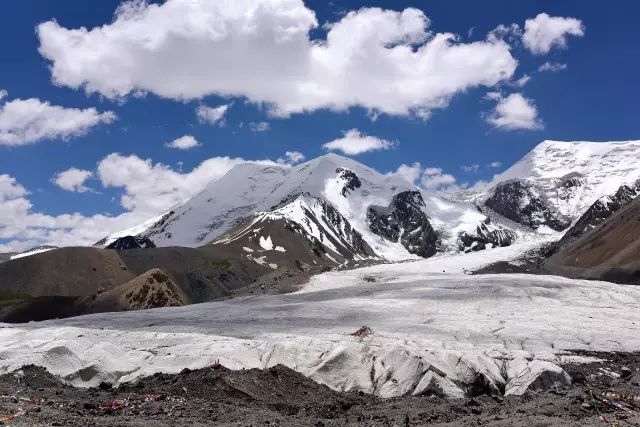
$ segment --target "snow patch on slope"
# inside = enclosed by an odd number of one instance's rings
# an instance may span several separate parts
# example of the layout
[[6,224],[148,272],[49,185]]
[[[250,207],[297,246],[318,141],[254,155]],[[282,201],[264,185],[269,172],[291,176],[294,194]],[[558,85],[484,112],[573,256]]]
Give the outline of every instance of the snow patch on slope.
[[46,252],[54,249],[58,249],[55,247],[46,247],[42,248],[37,248],[33,249],[13,255],[8,259],[13,260],[30,256],[37,254]]

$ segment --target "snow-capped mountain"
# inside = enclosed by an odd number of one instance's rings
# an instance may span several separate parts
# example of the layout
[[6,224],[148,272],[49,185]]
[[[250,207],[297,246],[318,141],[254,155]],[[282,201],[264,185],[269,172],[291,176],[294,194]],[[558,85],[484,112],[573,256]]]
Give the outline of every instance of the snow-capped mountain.
[[489,198],[494,193],[497,186],[508,181],[520,181],[529,186],[544,203],[546,207],[560,217],[567,218],[572,222],[576,220],[600,197],[613,194],[623,185],[633,185],[640,177],[640,141],[602,142],[568,142],[547,140],[541,143],[514,165],[501,174],[495,176],[484,195]]
[[[573,224],[601,197],[614,194],[622,185],[633,185],[640,176],[640,141],[612,142],[605,143],[544,141],[518,162],[487,184],[470,189],[444,193],[423,191],[398,176],[382,174],[352,159],[332,154],[325,155],[294,167],[267,166],[248,163],[236,166],[221,178],[209,184],[202,192],[163,215],[131,229],[107,237],[98,244],[105,245],[124,235],[131,234],[150,239],[157,246],[199,246],[207,244],[234,245],[244,249],[259,262],[268,262],[263,253],[271,251],[310,250],[334,264],[369,259],[398,260],[432,256],[438,251],[478,250],[509,245],[519,239],[530,239],[545,234],[561,234]],[[303,238],[303,247],[291,241]]]
[[[427,217],[425,204],[417,188],[400,177],[381,174],[351,159],[332,154],[328,154],[294,167],[265,166],[247,163],[235,167],[224,176],[208,185],[206,189],[185,203],[173,209],[137,235],[149,238],[158,246],[199,246],[215,240],[227,233],[218,243],[227,243],[242,236],[247,236],[247,228],[264,221],[282,219],[288,224],[297,224],[299,232],[304,234],[304,238],[321,242],[330,252],[329,257],[344,257],[348,251],[356,260],[360,257],[381,257],[388,260],[415,258],[420,254],[435,254],[436,236]],[[388,226],[370,227],[370,221],[383,222]],[[116,234],[100,242],[106,245],[120,234]],[[410,238],[404,231],[409,229],[412,234]],[[386,230],[391,223],[394,231]],[[404,198],[403,193],[413,195]]]

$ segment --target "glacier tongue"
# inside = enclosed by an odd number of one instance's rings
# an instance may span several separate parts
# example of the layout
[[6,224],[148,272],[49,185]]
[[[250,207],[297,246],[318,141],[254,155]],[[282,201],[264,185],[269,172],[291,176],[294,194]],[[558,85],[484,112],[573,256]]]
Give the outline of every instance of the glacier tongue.
[[[62,320],[0,327],[0,373],[31,363],[41,365],[76,385],[91,386],[103,381],[122,382],[157,372],[178,372],[183,368],[207,367],[216,360],[233,369],[267,367],[281,363],[337,390],[355,389],[387,397],[409,394],[431,393],[457,397],[467,393],[495,393],[518,394],[570,381],[559,364],[584,361],[566,351],[580,348],[596,351],[640,351],[640,288],[602,282],[574,280],[551,276],[507,275],[465,275],[460,271],[492,261],[493,255],[505,260],[528,248],[523,243],[482,253],[439,256],[420,261],[381,265],[316,275],[302,292],[284,295],[268,295],[179,307],[134,312],[98,314]],[[366,325],[365,333],[355,333]]]

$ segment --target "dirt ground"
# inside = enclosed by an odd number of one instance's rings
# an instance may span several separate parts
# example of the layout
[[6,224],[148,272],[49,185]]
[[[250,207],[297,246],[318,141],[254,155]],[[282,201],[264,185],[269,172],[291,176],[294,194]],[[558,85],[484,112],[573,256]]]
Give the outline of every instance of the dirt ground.
[[[428,425],[453,426],[640,426],[640,397],[631,397],[640,395],[640,353],[584,354],[608,359],[602,363],[564,366],[575,382],[572,386],[517,397],[479,396],[453,400],[430,396],[383,399],[355,392],[341,393],[330,390],[283,366],[277,366],[267,370],[232,371],[218,365],[195,371],[186,370],[175,375],[159,374],[114,389],[106,384],[90,389],[79,389],[64,384],[41,368],[29,366],[16,373],[0,376],[0,424],[23,426],[207,426],[413,426]],[[607,397],[606,392],[617,393]]]

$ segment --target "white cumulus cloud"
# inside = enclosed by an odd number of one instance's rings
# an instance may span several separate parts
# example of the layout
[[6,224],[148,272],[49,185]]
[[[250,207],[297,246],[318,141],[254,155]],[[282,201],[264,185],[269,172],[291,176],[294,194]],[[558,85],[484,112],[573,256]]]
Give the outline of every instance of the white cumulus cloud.
[[[94,174],[104,188],[118,188],[122,193],[119,202],[124,212],[118,215],[68,213],[55,216],[36,211],[28,197],[30,192],[14,178],[5,174],[0,174],[0,252],[18,251],[44,244],[64,246],[75,245],[91,245],[109,233],[131,227],[165,212],[173,206],[202,191],[208,183],[221,177],[234,166],[247,161],[241,158],[216,157],[205,160],[191,171],[183,172],[172,167],[133,155],[127,156],[113,152],[100,161]],[[63,184],[76,191],[82,185],[80,177],[70,178],[73,174],[67,174],[67,179]],[[255,163],[275,165],[271,160],[260,160]],[[292,152],[288,158],[301,158]],[[93,173],[83,170],[81,174]]]
[[264,132],[270,129],[270,124],[267,122],[262,121],[260,122],[250,122],[249,125],[250,130],[254,132]]
[[86,180],[93,176],[93,172],[89,170],[85,170],[73,167],[58,173],[53,179],[54,183],[61,188],[67,191],[83,193],[91,190],[85,184]]
[[453,186],[456,182],[456,178],[450,174],[444,173],[441,168],[428,167],[430,168],[426,168],[420,179],[420,183],[423,188],[427,190],[437,190],[448,187]]
[[538,71],[543,72],[556,72],[561,71],[567,69],[567,64],[562,63],[558,63],[546,62],[545,63],[541,65],[538,69]]
[[225,104],[215,107],[210,107],[206,105],[202,104],[196,108],[196,115],[201,122],[213,125],[217,123],[222,126],[225,124],[224,117],[230,105],[231,104]]
[[0,145],[16,146],[30,144],[47,139],[67,139],[84,135],[92,128],[102,123],[112,123],[116,117],[114,113],[109,111],[100,113],[94,108],[81,109],[56,106],[36,98],[25,99],[17,99],[7,102],[0,107]]
[[534,54],[538,55],[547,54],[553,47],[566,48],[568,36],[582,37],[584,34],[584,25],[579,19],[568,17],[552,17],[545,13],[541,13],[534,18],[527,19],[525,23],[525,31],[522,37],[523,44],[527,48]]
[[37,26],[40,54],[49,61],[52,78],[55,84],[101,94],[110,98],[120,98],[136,92],[151,92],[162,97],[181,100],[199,99],[212,94],[228,97],[243,97],[254,103],[266,105],[271,114],[283,116],[322,109],[343,110],[355,106],[392,115],[413,114],[427,118],[431,110],[445,107],[453,96],[476,86],[491,87],[512,77],[517,64],[506,41],[496,37],[464,44],[455,34],[429,32],[430,21],[420,9],[408,8],[401,11],[366,8],[348,12],[337,21],[329,24],[326,38],[312,41],[309,33],[319,26],[314,12],[300,0],[249,0],[217,1],[168,0],[160,4],[133,1],[125,3],[117,10],[112,22],[93,28],[66,28],[53,19]]
[[170,148],[180,149],[181,150],[185,150],[196,147],[201,146],[197,139],[191,135],[185,135],[178,138],[164,145]]
[[345,132],[343,136],[327,143],[323,144],[323,149],[330,151],[339,151],[348,155],[355,155],[372,151],[387,150],[392,148],[398,144],[392,141],[377,137],[363,134],[357,129],[352,129]]
[[497,104],[495,108],[487,117],[487,122],[499,129],[506,130],[532,130],[541,129],[543,126],[542,122],[538,116],[538,111],[532,100],[528,99],[519,93],[514,93],[505,97],[499,94],[491,93],[489,99],[497,100]]
[[112,153],[98,163],[97,172],[103,186],[122,188],[124,192],[121,198],[121,206],[128,210],[140,212],[146,212],[151,216],[159,213],[187,199],[201,191],[207,183],[219,178],[235,165],[246,162],[243,158],[216,157],[205,160],[190,172],[186,173],[179,172],[167,165],[160,163],[154,163],[149,159],[143,159],[134,155],[127,156],[117,153]]
[[479,164],[472,164],[470,165],[465,165],[461,166],[461,169],[465,172],[476,172],[479,170],[480,166]]
[[306,157],[303,153],[296,151],[286,151],[284,156],[277,159],[276,162],[280,164],[290,165],[294,165],[304,161]]
[[436,167],[423,167],[419,162],[415,162],[409,165],[405,164],[400,165],[397,170],[387,174],[398,176],[428,191],[432,191],[455,188],[456,182],[456,178],[452,175],[444,172],[442,168]]

